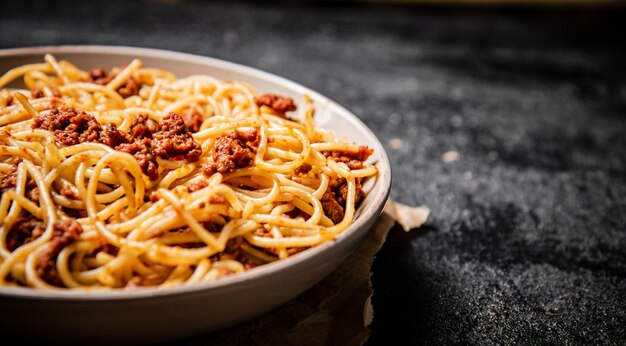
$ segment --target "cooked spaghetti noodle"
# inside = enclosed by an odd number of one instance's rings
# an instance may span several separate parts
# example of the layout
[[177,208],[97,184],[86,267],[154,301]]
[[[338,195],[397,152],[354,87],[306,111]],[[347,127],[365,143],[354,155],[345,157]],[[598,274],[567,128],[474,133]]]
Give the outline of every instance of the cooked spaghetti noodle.
[[[13,68],[0,79],[0,284],[45,289],[100,289],[147,286],[167,286],[210,281],[287,257],[336,237],[354,221],[355,207],[363,197],[362,181],[377,174],[376,167],[365,163],[372,150],[336,139],[332,132],[314,126],[313,102],[304,95],[301,110],[290,98],[271,94],[259,95],[243,82],[219,80],[202,74],[179,79],[168,71],[143,67],[140,59],[108,72],[101,69],[86,71],[46,54],[45,62]],[[26,89],[8,89],[8,85],[21,77]]]

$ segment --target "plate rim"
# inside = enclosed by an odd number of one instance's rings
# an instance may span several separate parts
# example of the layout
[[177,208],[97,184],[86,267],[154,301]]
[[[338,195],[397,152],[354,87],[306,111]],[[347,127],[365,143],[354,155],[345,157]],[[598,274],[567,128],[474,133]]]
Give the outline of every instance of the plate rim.
[[[234,286],[259,279],[288,269],[293,266],[317,256],[354,234],[370,220],[379,217],[390,193],[391,185],[391,169],[389,160],[383,146],[375,134],[353,113],[338,103],[316,91],[284,77],[242,64],[207,56],[161,49],[113,45],[51,45],[0,49],[0,57],[17,57],[21,55],[46,54],[62,54],[67,53],[86,54],[140,55],[210,65],[231,71],[238,72],[280,84],[301,94],[307,94],[331,107],[363,132],[378,146],[379,159],[377,163],[382,193],[374,197],[371,206],[365,209],[350,226],[334,239],[321,244],[288,258],[251,269],[240,274],[226,277],[215,281],[162,288],[155,287],[132,290],[119,289],[86,291],[70,290],[42,290],[29,288],[0,286],[0,297],[34,300],[87,302],[120,301],[174,297],[186,294],[195,294],[205,291],[215,292],[229,289]],[[370,232],[370,226],[364,233]]]

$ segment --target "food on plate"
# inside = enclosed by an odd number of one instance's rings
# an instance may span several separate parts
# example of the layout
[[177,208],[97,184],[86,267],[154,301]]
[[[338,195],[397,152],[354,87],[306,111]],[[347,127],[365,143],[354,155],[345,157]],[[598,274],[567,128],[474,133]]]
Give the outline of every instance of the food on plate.
[[[299,105],[291,97],[275,94],[257,94],[252,87],[241,81],[225,81],[201,74],[179,79],[167,70],[143,67],[139,59],[107,71],[100,68],[84,71],[69,62],[45,55],[44,62],[16,67],[0,78],[0,285],[53,289],[103,289],[154,286],[162,287],[214,280],[290,256],[336,237],[354,221],[355,208],[364,197],[363,182],[379,173],[367,160],[374,151],[336,138],[332,132],[315,126],[313,102],[304,94]],[[9,84],[21,78],[26,88],[8,88]]]

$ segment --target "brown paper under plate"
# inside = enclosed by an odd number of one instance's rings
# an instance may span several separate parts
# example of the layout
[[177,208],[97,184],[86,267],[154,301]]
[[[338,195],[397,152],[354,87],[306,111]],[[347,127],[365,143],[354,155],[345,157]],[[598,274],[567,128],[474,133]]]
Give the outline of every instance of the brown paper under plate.
[[292,345],[360,345],[366,342],[370,333],[367,327],[371,322],[373,315],[370,299],[373,292],[370,280],[370,270],[375,254],[379,251],[395,221],[384,212],[354,252],[331,274],[311,289],[296,298],[273,311],[249,321],[221,331],[196,337],[182,342],[187,345],[275,345],[279,344]]

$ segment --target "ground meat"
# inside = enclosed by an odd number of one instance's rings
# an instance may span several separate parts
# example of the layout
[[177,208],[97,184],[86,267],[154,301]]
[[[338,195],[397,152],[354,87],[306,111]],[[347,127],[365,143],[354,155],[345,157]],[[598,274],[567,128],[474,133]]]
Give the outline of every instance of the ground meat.
[[[130,133],[126,133],[119,130],[115,124],[109,123],[104,130],[99,141],[119,151],[126,152],[134,156],[141,168],[143,173],[153,180],[158,179],[158,164],[152,146],[151,140],[145,136],[151,136],[149,126],[156,127],[156,122],[149,120],[144,120],[141,115],[133,118],[133,126],[129,129]],[[136,137],[131,134],[138,134]]]
[[104,129],[101,133],[101,136],[98,141],[109,146],[115,148],[123,144],[134,142],[134,138],[128,134],[118,130],[116,125],[112,123],[108,123]]
[[200,131],[200,129],[204,119],[203,115],[199,113],[192,109],[189,109],[181,114],[181,115],[188,130],[193,133]]
[[115,256],[118,254],[119,250],[120,249],[111,244],[105,243],[105,244],[96,249],[93,253],[96,254],[100,252],[103,252],[107,254]]
[[306,175],[311,171],[312,167],[312,166],[306,163],[304,163],[298,167],[294,172],[295,175]]
[[117,89],[117,91],[122,97],[127,98],[131,96],[137,95],[141,86],[140,84],[136,82],[133,78],[129,78],[127,82]]
[[284,116],[286,112],[295,111],[297,107],[294,102],[291,98],[278,95],[274,94],[266,94],[258,96],[254,99],[258,107],[265,106],[271,108],[276,114],[280,116]]
[[200,145],[194,140],[191,134],[187,129],[183,119],[178,115],[174,113],[170,113],[164,117],[160,127],[160,131],[153,134],[152,146],[156,155],[165,159],[174,159],[176,160],[185,159],[190,162],[194,162],[198,160],[202,152]]
[[[330,178],[329,185],[327,190],[320,201],[327,217],[328,217],[336,224],[342,221],[344,216],[348,192],[348,186],[345,178]],[[357,207],[363,196],[363,192],[360,179],[356,177],[355,182],[356,186],[355,205]]]
[[66,219],[68,220],[58,221],[53,224],[53,237],[47,245],[46,250],[42,253],[38,259],[37,273],[43,280],[50,284],[57,286],[62,286],[56,267],[56,258],[63,248],[80,239],[80,235],[83,230],[79,223],[74,219]]
[[24,213],[13,223],[8,231],[6,241],[8,251],[13,251],[19,247],[39,237],[45,230],[43,221],[37,219],[30,214]]
[[337,201],[335,194],[331,191],[326,191],[321,200],[320,201],[322,205],[325,215],[331,219],[335,224],[339,223],[343,220],[344,214],[344,209],[342,205]]
[[74,218],[78,219],[79,218],[83,218],[87,217],[87,213],[86,210],[82,209],[76,209],[65,207],[61,207],[61,209],[64,215],[70,218]]
[[85,112],[71,108],[64,107],[62,108],[55,108],[50,110],[35,117],[32,126],[33,129],[42,129],[50,131],[54,133],[55,139],[58,143],[68,146],[74,145],[85,142],[95,142],[99,140],[102,129],[100,125],[93,116]]
[[228,240],[225,246],[224,252],[228,253],[232,253],[238,250],[243,243],[243,238],[241,237],[236,237]]
[[[87,82],[93,83],[101,85],[105,85],[112,81],[116,77],[118,73],[112,71],[108,73],[102,68],[96,69],[91,69]],[[117,90],[120,95],[125,98],[132,96],[137,95],[142,85],[137,81],[134,78],[130,77],[126,83],[121,85]]]
[[4,98],[4,106],[7,107],[8,107],[14,104],[14,97],[10,94],[6,94]]
[[87,82],[93,83],[101,85],[105,85],[109,83],[115,76],[115,74],[111,73],[107,73],[104,69],[100,68],[96,69],[92,69],[89,74],[89,76]]
[[249,166],[254,162],[256,149],[258,145],[258,130],[252,130],[244,132],[234,130],[218,137],[214,145],[213,162],[205,164],[202,168],[203,173],[209,176],[217,172],[224,174],[234,172],[237,168],[241,168]]
[[190,184],[186,186],[187,191],[190,193],[192,193],[202,189],[208,186],[208,183],[205,181],[199,181]]
[[[343,178],[331,178],[329,181],[329,189],[333,191],[337,198],[339,203],[343,204],[347,201],[348,188],[347,181]],[[362,185],[361,187],[360,177],[355,179],[356,190],[355,201],[356,206],[360,201],[363,196]]]
[[154,203],[158,202],[159,198],[159,197],[156,191],[152,191],[149,196],[149,198],[150,202]]
[[152,180],[156,180],[158,177],[158,164],[156,160],[156,156],[152,148],[150,139],[145,138],[136,140],[130,143],[123,143],[115,147],[116,150],[126,152],[134,156],[138,162],[144,174],[148,176]]
[[153,133],[159,131],[159,124],[155,121],[151,119],[145,114],[138,114],[133,117],[130,129],[128,134],[135,138],[152,138]]
[[366,146],[360,146],[358,152],[340,151],[328,151],[323,153],[327,157],[331,157],[337,162],[342,162],[346,164],[350,169],[360,169],[364,167],[364,163],[367,159],[373,152],[373,150]]
[[[345,178],[335,177],[337,178],[330,178],[327,190],[320,200],[323,209],[326,216],[332,220],[336,224],[343,220],[348,192],[348,186]],[[359,206],[358,205],[364,195],[360,178],[355,178],[355,189],[356,193],[355,198],[355,206]],[[291,218],[303,217],[308,219],[309,215],[297,208],[285,214]],[[300,181],[298,177],[295,176],[290,179],[296,181]]]
[[197,161],[202,153],[200,145],[196,142],[186,128],[184,122],[181,117],[173,113],[171,113],[164,117],[163,121],[160,125],[156,122],[150,119],[145,114],[141,114],[134,117],[128,134],[118,132],[115,136],[109,136],[122,143],[115,145],[111,145],[117,150],[127,152],[135,156],[145,174],[153,180],[158,179],[158,167],[156,159],[157,156],[166,159],[185,159],[191,162]]
[[[173,113],[168,114],[160,124],[143,114],[135,116],[128,132],[120,131],[115,124],[109,123],[103,128],[91,114],[70,108],[56,108],[35,118],[32,127],[36,129],[44,129],[53,132],[58,143],[65,145],[74,145],[85,142],[93,142],[102,143],[120,151],[129,153],[135,157],[144,173],[152,180],[158,179],[158,170],[157,157],[176,160],[185,159],[191,162],[197,161],[202,153],[201,147],[193,138],[181,117]],[[7,186],[11,185],[10,177],[4,178],[0,177]]]
[[43,89],[42,89],[39,87],[34,87],[30,92],[32,97],[35,99],[41,98],[45,96]]
[[10,189],[15,187],[17,182],[17,173],[16,175],[17,166],[14,166],[12,170],[10,171],[0,173],[0,192]]
[[39,202],[40,194],[38,187],[35,187],[27,191],[26,196],[27,198],[33,202],[37,203]]
[[269,229],[265,227],[259,227],[252,233],[256,236],[263,237],[273,238],[273,236],[270,230],[271,229]]
[[75,192],[78,192],[69,185],[66,185],[61,188],[60,193],[63,196],[69,199],[78,200],[79,198],[78,194]]
[[225,224],[224,222],[213,218],[206,221],[202,222],[202,226],[210,232],[215,233],[220,233]]
[[[45,90],[39,87],[35,87],[30,91],[32,98],[36,99],[45,97],[46,96],[44,91]],[[58,89],[54,88],[49,89],[53,97],[61,98],[61,95]]]
[[25,186],[25,196],[30,200],[36,203],[38,203],[39,202],[40,192],[34,179],[30,176],[28,176]]
[[309,215],[297,207],[286,213],[284,214],[293,219],[300,217],[307,219],[311,216]]
[[160,132],[173,135],[182,135],[188,133],[186,126],[183,119],[178,115],[174,113],[170,113],[164,117],[160,125]]
[[[16,187],[17,179],[17,165],[14,165],[11,170],[0,174],[0,197],[5,190],[11,189]],[[25,185],[25,190],[24,194],[26,198],[27,198],[33,202],[37,203],[39,202],[40,192],[34,179],[30,176],[28,176]]]

